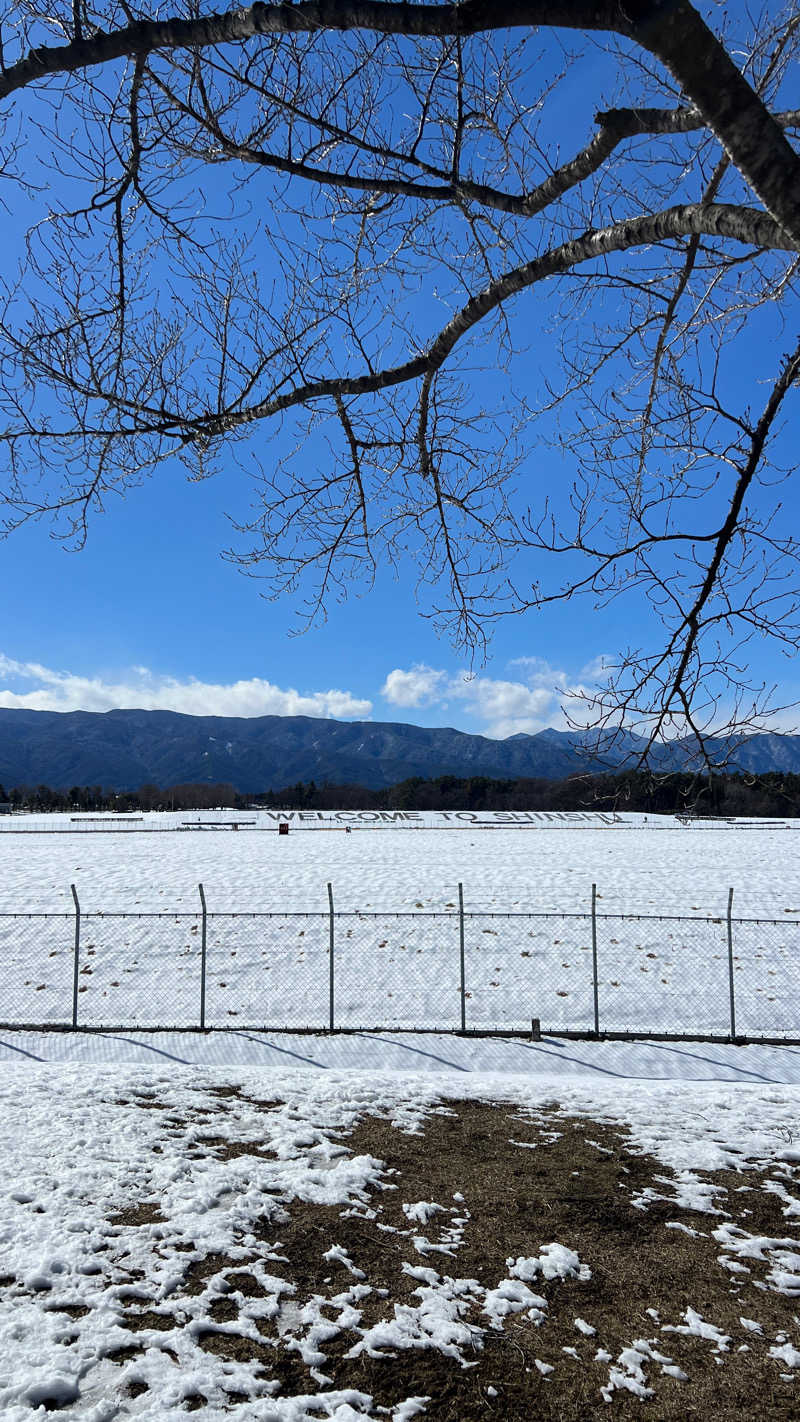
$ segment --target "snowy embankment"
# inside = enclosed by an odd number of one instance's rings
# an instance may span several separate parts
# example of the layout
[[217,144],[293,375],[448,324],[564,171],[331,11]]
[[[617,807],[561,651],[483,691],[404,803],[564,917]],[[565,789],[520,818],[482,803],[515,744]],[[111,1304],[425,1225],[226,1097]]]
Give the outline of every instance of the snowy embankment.
[[600,1083],[612,1081],[654,1083],[676,1081],[800,1086],[800,1049],[783,1046],[654,1041],[569,1041],[545,1035],[537,1042],[517,1038],[397,1033],[300,1034],[228,1030],[216,1032],[69,1032],[1,1030],[0,1035],[0,1064],[38,1063],[103,1069],[122,1064],[151,1068],[173,1062],[177,1067],[286,1069],[304,1073],[344,1071],[414,1073],[428,1076],[509,1074],[535,1081],[542,1076],[566,1078],[582,1076]]
[[29,1422],[51,1411],[86,1422],[127,1417],[172,1422],[199,1408],[208,1422],[287,1422],[499,1416],[509,1419],[627,1413],[634,1402],[659,1422],[695,1415],[790,1417],[800,1373],[799,1089],[785,1086],[655,1085],[489,1076],[227,1070],[42,1068],[24,1065],[1,1077],[3,1254],[0,1278],[0,1406],[5,1422]]

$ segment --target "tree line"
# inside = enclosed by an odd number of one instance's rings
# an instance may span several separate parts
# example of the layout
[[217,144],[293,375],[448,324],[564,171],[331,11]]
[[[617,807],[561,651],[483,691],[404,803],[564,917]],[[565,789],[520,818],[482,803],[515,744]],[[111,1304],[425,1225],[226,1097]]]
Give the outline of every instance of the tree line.
[[712,775],[678,772],[660,775],[647,771],[632,770],[611,774],[578,774],[563,779],[466,777],[447,775],[427,779],[416,775],[384,789],[372,790],[356,784],[317,786],[313,780],[251,797],[250,803],[264,808],[436,810],[635,811],[658,814],[706,814],[720,816],[783,817],[800,815],[800,774],[772,772],[758,776],[738,774]]
[[65,790],[43,785],[14,787],[8,793],[0,783],[0,803],[11,804],[12,811],[51,812],[129,812],[231,808],[241,808],[250,801],[250,797],[242,796],[229,784],[197,784],[191,783],[162,788],[152,784],[144,784],[137,790],[119,792],[99,785],[74,786]]
[[166,788],[147,783],[137,790],[120,792],[99,786],[74,786],[65,791],[43,785],[15,787],[9,792],[0,784],[0,803],[10,803],[12,811],[49,812],[130,812],[232,809],[425,810],[641,811],[657,814],[705,814],[719,816],[800,817],[800,774],[771,772],[758,776],[735,774],[710,776],[679,772],[661,775],[633,770],[610,775],[576,775],[556,781],[539,778],[494,779],[486,776],[460,777],[445,775],[428,779],[416,775],[384,789],[370,789],[358,784],[317,784],[312,780],[253,795],[242,794],[229,784],[177,784]]

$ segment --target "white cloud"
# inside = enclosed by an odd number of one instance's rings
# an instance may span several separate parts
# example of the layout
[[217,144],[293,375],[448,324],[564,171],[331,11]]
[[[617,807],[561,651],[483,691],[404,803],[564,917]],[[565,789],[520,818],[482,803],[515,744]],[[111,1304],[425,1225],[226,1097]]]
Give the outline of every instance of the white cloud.
[[548,674],[539,685],[527,683],[478,677],[453,678],[448,688],[449,695],[465,704],[470,713],[487,722],[482,733],[490,737],[499,739],[522,732],[533,733],[553,724],[554,719],[559,719],[560,698],[552,673]]
[[509,660],[507,664],[509,668],[516,667],[528,669],[528,676],[539,674],[548,675],[552,672],[549,663],[540,657],[528,655],[524,655]]
[[594,658],[581,669],[580,676],[582,682],[600,683],[606,680],[610,672],[619,660],[604,654],[600,654]]
[[579,685],[579,679],[554,669],[539,657],[519,657],[508,665],[524,669],[524,680],[508,680],[462,674],[452,675],[419,663],[407,670],[395,669],[388,675],[380,693],[391,704],[405,707],[434,706],[441,711],[454,701],[470,716],[483,723],[475,728],[485,735],[498,740],[520,732],[533,733],[551,726],[566,728],[566,722],[560,709],[567,687]]
[[0,690],[0,706],[36,710],[68,711],[81,710],[100,712],[121,708],[170,710],[187,714],[250,717],[266,715],[304,715],[327,718],[366,718],[372,713],[372,701],[355,697],[350,692],[334,689],[303,694],[294,689],[283,689],[259,677],[226,684],[202,682],[193,678],[184,681],[156,674],[144,667],[131,668],[122,680],[111,681],[54,670],[33,662],[20,662],[0,655],[0,681],[34,683],[30,690]]
[[380,693],[390,704],[402,707],[416,707],[433,703],[441,699],[440,692],[447,680],[447,674],[422,664],[416,664],[407,671],[396,669],[389,673]]

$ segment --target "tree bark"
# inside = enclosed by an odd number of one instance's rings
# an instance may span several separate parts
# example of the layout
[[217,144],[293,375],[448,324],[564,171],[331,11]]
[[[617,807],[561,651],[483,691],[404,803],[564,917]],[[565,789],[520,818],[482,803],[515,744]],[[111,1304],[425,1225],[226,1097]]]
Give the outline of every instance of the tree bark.
[[630,35],[661,60],[680,83],[737,168],[772,215],[794,239],[800,238],[800,157],[788,141],[779,122],[772,116],[733,62],[725,49],[688,0],[660,0],[656,3],[627,5],[632,17]]

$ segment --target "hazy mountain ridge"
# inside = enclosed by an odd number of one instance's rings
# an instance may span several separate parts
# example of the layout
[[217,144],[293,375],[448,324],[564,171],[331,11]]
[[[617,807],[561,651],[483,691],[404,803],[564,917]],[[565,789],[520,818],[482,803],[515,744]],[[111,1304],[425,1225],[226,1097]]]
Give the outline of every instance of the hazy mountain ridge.
[[[532,735],[518,734],[499,741],[449,728],[426,728],[404,723],[346,722],[300,716],[247,718],[201,717],[166,711],[116,710],[103,713],[34,711],[0,708],[0,782],[6,786],[47,784],[59,790],[92,783],[119,790],[133,790],[146,783],[226,782],[245,794],[302,781],[358,783],[377,790],[412,776],[434,777],[440,775],[559,779],[580,771],[620,768],[635,750],[639,738],[632,738],[603,764],[590,759],[573,734],[548,730]],[[767,734],[753,737],[733,751],[729,767],[760,773],[771,770],[800,772],[800,737]],[[686,750],[659,753],[659,767],[686,766]]]

